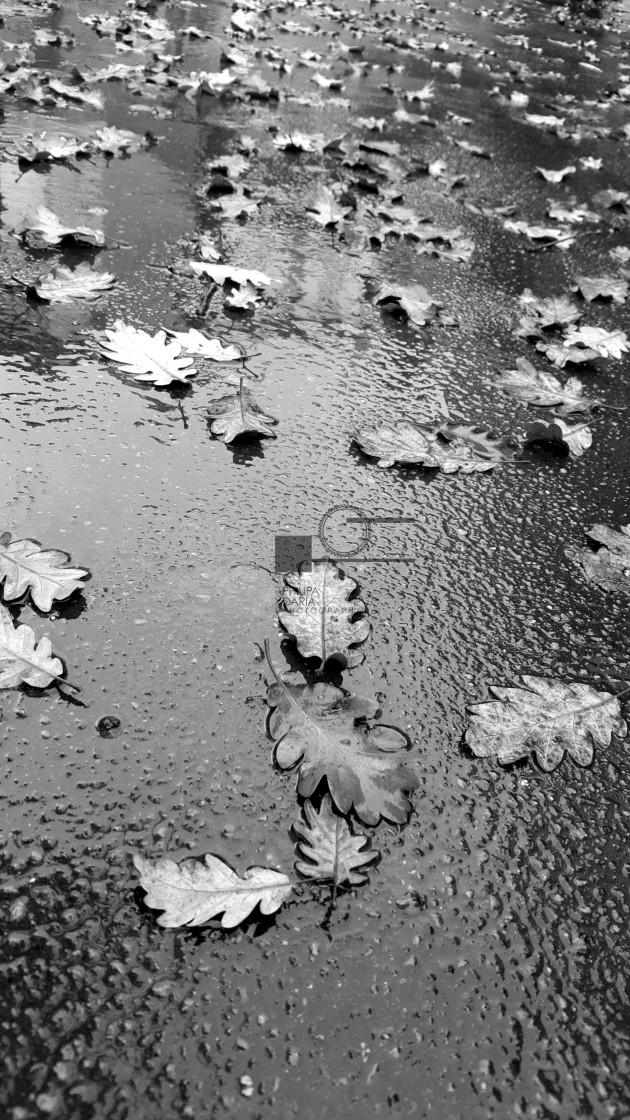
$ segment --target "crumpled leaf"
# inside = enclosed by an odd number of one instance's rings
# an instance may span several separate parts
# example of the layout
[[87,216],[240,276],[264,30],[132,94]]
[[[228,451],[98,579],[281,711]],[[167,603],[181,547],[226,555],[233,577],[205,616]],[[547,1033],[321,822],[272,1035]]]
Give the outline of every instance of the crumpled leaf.
[[594,351],[600,356],[620,359],[623,353],[630,351],[630,344],[624,331],[620,330],[608,331],[602,328],[589,326],[583,326],[579,328],[572,328],[567,334],[563,344],[566,347],[583,347]]
[[319,682],[311,686],[305,684],[300,674],[292,674],[283,681],[273,670],[277,681],[268,688],[267,701],[271,710],[267,726],[270,737],[276,742],[274,757],[279,768],[285,770],[298,768],[297,793],[306,799],[312,796],[322,780],[326,779],[333,802],[340,813],[346,816],[352,808],[366,825],[376,825],[382,817],[402,825],[412,810],[407,794],[418,787],[418,778],[408,765],[407,738],[394,728],[358,722],[374,716],[378,710],[378,701],[354,695],[327,683]]
[[323,139],[319,136],[309,136],[296,130],[296,132],[276,135],[273,139],[274,146],[281,150],[290,151],[321,152],[323,147]]
[[496,756],[499,763],[507,765],[534,752],[542,770],[550,771],[558,767],[566,751],[580,766],[588,766],[592,760],[594,747],[607,747],[613,734],[624,739],[627,726],[622,718],[619,700],[607,692],[600,692],[585,684],[564,682],[548,678],[522,675],[523,687],[491,687],[490,691],[497,699],[470,706],[471,723],[466,733],[466,742],[473,752],[480,757]]
[[166,332],[160,329],[155,336],[117,319],[112,329],[105,329],[98,345],[105,356],[116,363],[123,372],[133,374],[135,380],[148,381],[160,386],[165,386],[174,381],[187,383],[187,379],[196,374],[192,358],[182,356],[179,341],[167,341]]
[[12,540],[11,533],[5,532],[0,537],[0,582],[4,580],[2,591],[3,598],[8,601],[19,599],[29,590],[34,604],[41,611],[50,612],[54,600],[66,600],[76,591],[83,588],[86,580],[90,578],[90,570],[69,567],[71,556],[64,551],[53,549],[42,549],[40,541],[30,539]]
[[323,664],[332,657],[344,659],[347,668],[353,668],[364,661],[364,652],[350,647],[366,641],[372,627],[365,615],[365,605],[362,600],[351,598],[357,587],[356,581],[344,574],[333,561],[323,559],[300,566],[299,574],[291,573],[284,576],[286,586],[283,591],[283,608],[278,613],[279,621],[287,632],[296,640],[300,654],[306,658],[317,657]]
[[179,343],[184,353],[209,359],[218,363],[226,363],[243,359],[245,353],[239,344],[224,344],[220,338],[209,338],[194,328],[186,332],[179,332],[168,329],[167,334]]
[[102,231],[80,226],[70,227],[64,226],[53,212],[44,206],[39,206],[34,217],[25,219],[14,231],[21,236],[26,243],[35,247],[41,244],[55,246],[61,243],[66,239],[96,247],[103,247],[105,243],[105,238]]
[[380,853],[371,849],[370,839],[366,834],[354,835],[346,819],[335,811],[330,795],[326,794],[322,800],[319,814],[310,800],[305,802],[303,809],[306,820],[294,821],[293,830],[300,838],[297,851],[305,859],[298,859],[295,864],[296,870],[307,879],[322,881],[332,880],[335,886],[347,883],[353,886],[363,885],[367,879],[366,868],[380,859]]
[[98,298],[113,287],[118,282],[114,274],[94,270],[88,263],[81,263],[74,269],[64,266],[57,266],[44,276],[36,280],[29,288],[41,299],[56,303],[69,303],[76,299],[92,301]]
[[588,347],[568,346],[564,343],[559,341],[552,341],[542,340],[536,343],[536,349],[541,352],[558,367],[563,368],[569,362],[576,364],[592,361],[600,356],[597,350]]
[[520,401],[536,407],[554,407],[559,416],[568,415],[577,412],[587,412],[598,406],[601,402],[585,397],[582,382],[573,377],[569,378],[564,386],[551,372],[537,370],[526,358],[517,358],[516,369],[504,371],[494,384]]
[[275,438],[275,433],[270,425],[278,423],[277,419],[264,412],[253,398],[250,390],[241,383],[241,387],[236,393],[228,394],[211,402],[207,414],[211,422],[210,427],[212,434],[220,438],[226,443],[230,443],[238,436],[249,433]]
[[565,295],[542,298],[535,296],[530,289],[526,287],[519,297],[519,302],[526,310],[528,314],[536,317],[543,329],[553,326],[562,326],[573,323],[581,317],[583,312]]
[[537,173],[548,182],[555,184],[559,183],[567,176],[575,173],[577,169],[574,165],[570,165],[558,170],[553,170],[545,169],[539,166],[536,167]]
[[409,320],[417,325],[421,326],[438,317],[443,304],[433,298],[422,284],[399,285],[393,286],[383,282],[372,297],[372,304],[391,314],[398,315],[402,312],[405,319]]
[[151,908],[165,911],[157,919],[158,925],[168,928],[205,925],[218,915],[222,914],[221,924],[222,928],[234,928],[246,919],[258,904],[262,915],[272,915],[292,894],[292,883],[285,874],[267,867],[251,867],[241,877],[219,856],[207,853],[203,862],[188,858],[178,863],[164,857],[154,860],[148,860],[134,853],[133,862],[140,876],[141,887],[146,891],[145,904]]
[[629,286],[626,280],[617,277],[607,276],[592,278],[577,276],[574,290],[580,291],[585,300],[590,302],[596,299],[611,299],[614,303],[623,304],[627,299]]
[[211,262],[201,261],[189,261],[188,265],[195,274],[209,276],[215,283],[222,285],[228,282],[237,285],[245,285],[249,283],[258,289],[274,284],[279,284],[283,282],[269,277],[265,274],[256,270],[244,269],[229,265],[222,265]]
[[8,610],[0,604],[0,689],[17,688],[22,682],[37,688],[46,688],[56,679],[63,679],[64,665],[61,659],[53,654],[51,641],[46,635],[37,642],[33,631],[27,624],[15,626]]
[[617,531],[604,524],[599,523],[594,525],[586,532],[590,538],[604,546],[596,551],[590,548],[580,549],[570,545],[564,550],[567,557],[580,564],[587,578],[606,591],[622,592],[630,595],[630,525],[623,526]]
[[61,134],[44,132],[37,136],[29,135],[16,145],[15,153],[20,162],[29,163],[43,162],[59,160],[64,161],[81,154],[89,154],[91,150],[90,143],[74,137],[67,137]]
[[509,447],[507,439],[492,440],[485,431],[466,425],[443,425],[438,428],[431,429],[406,419],[396,421],[384,423],[377,428],[359,430],[353,437],[367,455],[378,457],[378,467],[387,468],[397,463],[416,463],[432,469],[439,469],[445,473],[454,473],[459,470],[466,474],[488,471],[500,463],[514,459],[515,450]]
[[331,189],[320,183],[306,208],[307,212],[320,224],[325,228],[331,226],[336,226],[339,222],[343,221],[349,212],[349,207],[340,207]]

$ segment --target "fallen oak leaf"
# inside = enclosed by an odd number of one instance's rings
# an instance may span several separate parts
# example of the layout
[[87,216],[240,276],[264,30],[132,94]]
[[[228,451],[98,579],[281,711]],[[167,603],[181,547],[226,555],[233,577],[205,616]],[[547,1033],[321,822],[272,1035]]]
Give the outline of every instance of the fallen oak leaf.
[[28,294],[36,294],[40,299],[53,303],[69,303],[76,299],[93,301],[114,287],[117,282],[116,276],[108,272],[99,272],[86,263],[81,263],[74,269],[64,266],[56,266],[46,275],[37,279],[33,284],[27,286]]
[[607,331],[601,327],[583,326],[569,330],[563,342],[564,346],[568,348],[583,347],[588,350],[595,351],[598,356],[621,359],[623,353],[630,351],[630,344],[624,330]]
[[245,285],[249,283],[258,288],[263,288],[275,284],[281,285],[282,281],[274,279],[259,271],[255,270],[240,268],[234,266],[217,264],[213,262],[201,261],[189,261],[188,266],[197,276],[209,276],[217,285],[222,285],[228,282],[235,285]]
[[37,642],[33,631],[30,626],[23,624],[16,627],[7,608],[0,604],[0,689],[16,688],[25,683],[36,688],[47,688],[55,679],[80,692],[76,687],[64,680],[65,667],[63,661],[53,653],[50,639],[46,635]]
[[380,860],[380,852],[371,849],[371,839],[365,834],[354,835],[346,819],[335,811],[330,794],[325,794],[318,813],[310,799],[305,802],[303,808],[304,820],[294,821],[293,830],[299,838],[298,854],[305,858],[296,860],[295,867],[299,874],[310,880],[333,882],[333,900],[338,886],[347,883],[351,886],[362,886],[367,880],[366,868]]
[[623,526],[617,531],[604,524],[597,523],[586,534],[594,541],[604,546],[595,551],[589,548],[581,549],[571,545],[565,549],[565,555],[582,567],[587,579],[607,591],[630,593],[630,525]]
[[597,350],[587,347],[567,346],[566,342],[542,340],[536,343],[536,349],[541,352],[558,367],[563,368],[569,362],[573,364],[579,364],[592,361],[600,356]]
[[243,359],[247,356],[244,350],[239,344],[230,343],[226,344],[219,338],[208,338],[196,329],[192,328],[186,332],[179,332],[167,329],[167,334],[178,342],[185,354],[206,358],[218,363],[227,363]]
[[75,137],[70,138],[60,134],[43,132],[38,136],[28,135],[23,141],[18,144],[14,150],[19,162],[30,163],[53,161],[64,161],[79,155],[88,155],[91,151],[91,144],[87,141],[82,141]]
[[352,598],[358,584],[338,568],[336,562],[326,559],[313,561],[305,566],[301,564],[298,573],[285,574],[282,604],[277,616],[284,629],[296,640],[299,652],[305,658],[317,657],[322,666],[331,658],[341,659],[349,669],[361,664],[365,656],[363,652],[352,647],[364,642],[370,634],[371,626],[365,615],[366,609],[362,599]]
[[571,324],[582,317],[583,312],[565,295],[542,298],[535,296],[531,289],[526,288],[519,297],[519,303],[525,308],[527,313],[536,317],[542,329],[553,326]]
[[466,743],[476,756],[484,757],[496,756],[499,763],[505,766],[533,752],[543,770],[550,771],[558,766],[566,752],[581,766],[590,765],[594,746],[607,747],[613,734],[624,739],[627,730],[621,711],[618,697],[606,692],[599,692],[585,684],[564,682],[548,678],[522,675],[522,687],[490,687],[490,692],[498,698],[470,706],[471,723],[465,734]]
[[465,474],[484,472],[492,469],[500,463],[512,460],[517,452],[508,446],[508,440],[494,441],[489,438],[488,434],[466,425],[441,426],[437,428],[430,428],[406,419],[384,423],[376,428],[359,430],[352,436],[365,453],[378,459],[377,466],[383,468],[392,467],[396,462],[416,464],[432,469],[439,469],[444,473],[451,474],[460,470]]
[[56,246],[67,240],[81,245],[85,244],[99,248],[105,247],[105,239],[103,231],[80,226],[69,227],[62,224],[57,216],[50,210],[44,206],[39,206],[34,217],[25,219],[13,232],[29,245],[36,247],[40,245],[49,246]]
[[569,378],[564,387],[551,372],[537,370],[526,358],[517,358],[516,369],[504,371],[495,382],[498,387],[517,399],[531,406],[548,408],[554,406],[559,416],[579,412],[588,412],[601,405],[601,401],[584,397],[583,384],[576,377]]
[[91,573],[86,569],[69,567],[71,556],[64,551],[53,549],[42,549],[41,542],[29,538],[13,540],[9,531],[0,535],[0,584],[3,580],[2,595],[5,600],[14,601],[29,591],[33,602],[40,611],[50,612],[54,600],[66,600],[77,590],[82,590]]
[[221,927],[231,929],[245,920],[257,905],[263,915],[273,914],[290,897],[293,888],[290,880],[284,873],[265,867],[251,867],[241,877],[219,856],[207,853],[203,862],[188,858],[178,863],[163,857],[150,861],[134,853],[133,861],[146,894],[145,902],[150,908],[164,911],[156,921],[160,926],[168,928],[204,925],[222,913]]
[[378,710],[378,701],[354,695],[323,681],[307,686],[300,674],[293,674],[287,682],[279,676],[272,663],[266,641],[266,655],[276,682],[268,688],[267,699],[270,710],[267,722],[268,735],[275,741],[274,760],[281,770],[298,769],[297,791],[299,796],[310,798],[325,777],[332,800],[340,813],[346,815],[353,809],[366,825],[377,825],[381,817],[402,825],[408,818],[412,807],[407,794],[418,787],[419,780],[408,764],[407,737],[395,728],[358,722],[375,715]]
[[211,402],[207,412],[211,432],[226,443],[230,443],[240,435],[251,434],[276,438],[276,434],[270,426],[278,423],[277,419],[264,412],[254,399],[249,389],[243,385],[243,380],[241,377],[239,390],[235,393],[225,395]]
[[443,304],[433,298],[422,284],[414,284],[393,286],[383,282],[371,298],[372,305],[378,306],[381,310],[410,321],[419,326],[424,326],[428,322],[439,317]]
[[579,458],[592,446],[592,431],[588,425],[582,424],[571,426],[561,419],[553,417],[550,421],[542,420],[533,421],[527,424],[524,437],[526,442],[549,442],[560,443],[568,449],[571,458]]
[[93,142],[95,149],[107,156],[120,156],[151,146],[146,137],[142,137],[130,130],[117,128],[112,126],[107,126],[96,130]]
[[320,184],[310,202],[306,207],[306,211],[323,227],[335,226],[344,220],[350,211],[349,207],[340,207],[332,191],[324,185]]
[[167,386],[173,381],[188,383],[187,379],[196,374],[192,357],[182,357],[180,344],[175,340],[168,342],[165,331],[160,329],[154,337],[144,331],[117,319],[112,330],[110,327],[104,331],[99,341],[100,350],[108,359],[115,362],[123,372],[133,374],[135,380],[152,382],[158,386]]
[[586,301],[591,302],[596,299],[610,299],[617,304],[624,304],[628,295],[629,286],[626,280],[617,277],[607,276],[593,278],[578,276],[573,290],[580,292]]

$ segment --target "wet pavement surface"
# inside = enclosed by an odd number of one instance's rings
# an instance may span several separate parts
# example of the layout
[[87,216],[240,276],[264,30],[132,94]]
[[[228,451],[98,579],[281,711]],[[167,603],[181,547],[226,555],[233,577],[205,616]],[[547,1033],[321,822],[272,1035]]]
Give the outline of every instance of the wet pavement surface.
[[[622,690],[630,676],[627,601],[589,584],[564,554],[594,522],[625,525],[630,468],[624,412],[601,412],[587,455],[574,461],[547,447],[527,448],[523,464],[465,477],[405,466],[383,471],[350,440],[356,427],[414,414],[428,394],[442,388],[454,413],[500,432],[521,432],[531,414],[492,384],[521,355],[545,364],[532,342],[514,337],[524,287],[542,296],[569,292],[577,276],[617,272],[609,250],[630,244],[624,205],[578,226],[575,245],[541,250],[506,228],[499,209],[514,203],[517,219],[548,226],[547,201],[592,208],[596,192],[627,188],[628,23],[621,8],[599,13],[539,4],[252,4],[240,29],[227,2],[116,9],[79,0],[58,7],[7,2],[2,6],[0,300],[4,531],[66,550],[94,574],[83,592],[44,616],[28,603],[11,613],[50,639],[80,691],[4,691],[0,703],[2,1108],[8,1119],[158,1120],[168,1117],[414,1117],[441,1120],[624,1120],[628,1115],[628,971],[630,767],[627,743],[616,739],[585,769],[566,761],[549,775],[528,761],[506,768],[473,757],[463,742],[467,705],[526,672]],[[382,698],[383,720],[406,730],[420,784],[406,828],[382,823],[373,836],[383,858],[366,887],[344,892],[326,921],[328,889],[305,887],[272,918],[253,917],[237,930],[162,930],[144,903],[130,856],[215,852],[235,866],[293,864],[296,777],[273,770],[265,727],[267,671],[259,647],[269,637],[277,666],[300,661],[282,642],[275,611],[283,577],[274,572],[275,536],[317,534],[321,518],[338,504],[405,524],[376,523],[368,553],[343,565],[359,583],[373,629],[363,664],[345,675],[345,687]],[[100,357],[93,335],[119,318],[147,330],[198,328],[241,344],[251,357],[244,372],[260,406],[278,419],[277,438],[225,444],[210,433],[205,411],[240,375],[206,361],[190,388],[156,389]],[[202,230],[220,239],[226,261],[280,279],[252,313],[225,313],[222,291],[172,266],[195,255],[191,240]],[[91,157],[24,167],[11,152],[26,135],[48,130],[85,140],[107,124],[158,140],[124,158]],[[84,87],[103,96],[103,109],[67,100],[40,106],[2,83],[19,63],[73,83],[72,67],[93,71],[120,62],[154,69]],[[395,214],[398,193],[414,213],[475,242],[468,261],[419,254],[417,242],[388,235],[379,249],[368,204]],[[116,274],[118,286],[97,302],[59,305],[26,298],[23,285],[54,265],[87,261]],[[366,295],[366,276],[396,284],[423,283],[456,323],[420,328],[380,313]],[[41,204],[68,223],[103,228],[109,249],[29,249],[11,232]],[[344,164],[338,153],[279,151],[272,137],[294,130],[329,141],[344,135],[401,145],[384,171]],[[209,163],[250,150],[240,184],[262,202],[245,221],[221,216],[203,190]],[[626,355],[576,369],[590,394],[618,407],[630,406]],[[305,210],[316,184],[342,187],[352,207],[341,236],[319,226]],[[222,51],[243,51],[245,76],[224,94],[196,92],[188,74],[220,71]],[[610,329],[626,327],[626,307],[593,302],[587,322]],[[25,63],[15,61],[38,29],[69,32],[71,45],[34,45]],[[525,112],[564,118],[559,135],[526,122]],[[569,166],[577,172],[554,186],[534,170]],[[167,32],[141,36],[142,18],[166,20]],[[461,138],[491,154],[485,159],[456,145]],[[119,26],[130,13],[139,18],[126,39]],[[115,15],[114,30],[83,21]],[[317,88],[316,72],[344,88]],[[438,176],[422,169],[438,159],[447,165]],[[431,81],[433,97],[407,99]],[[395,118],[400,108],[427,121]]]

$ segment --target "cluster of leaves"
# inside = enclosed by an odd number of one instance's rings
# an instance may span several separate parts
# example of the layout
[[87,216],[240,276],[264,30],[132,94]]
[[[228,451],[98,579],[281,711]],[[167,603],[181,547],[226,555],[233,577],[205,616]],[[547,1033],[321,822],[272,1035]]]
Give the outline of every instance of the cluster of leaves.
[[[332,883],[331,906],[335,905],[337,890],[342,885],[358,886],[366,882],[366,868],[380,858],[365,834],[354,835],[349,817],[353,811],[364,825],[375,826],[383,819],[404,825],[412,809],[409,794],[418,786],[418,778],[409,763],[408,739],[399,729],[372,722],[380,710],[377,700],[351,693],[326,679],[326,666],[336,660],[348,669],[361,663],[365,654],[357,648],[365,642],[371,630],[363,602],[355,596],[357,583],[345,575],[333,561],[317,560],[286,576],[279,621],[304,659],[319,663],[316,678],[307,681],[307,671],[281,675],[274,667],[266,641],[266,657],[274,679],[267,691],[267,734],[274,743],[273,759],[278,769],[297,772],[296,792],[303,801],[303,819],[293,824],[299,843],[295,870],[307,881]],[[190,860],[178,865],[164,858],[152,862],[136,856],[135,862],[150,906],[164,911],[159,924],[170,926],[203,924],[222,911],[222,925],[228,928],[241,922],[258,903],[263,914],[274,912],[290,895],[293,885],[288,875],[263,868],[250,868],[242,879],[217,856],[207,855],[205,866]]]
[[0,604],[0,689],[19,687],[23,683],[39,689],[46,688],[54,681],[78,690],[65,679],[66,670],[63,661],[53,654],[51,641],[46,635],[37,641],[31,627],[24,624],[15,626],[10,612],[4,604],[23,605],[29,597],[38,611],[49,614],[55,601],[65,601],[77,591],[83,588],[91,573],[87,569],[70,567],[70,554],[59,550],[42,548],[40,542],[30,539],[13,540],[9,531],[0,535],[0,586],[2,597]]

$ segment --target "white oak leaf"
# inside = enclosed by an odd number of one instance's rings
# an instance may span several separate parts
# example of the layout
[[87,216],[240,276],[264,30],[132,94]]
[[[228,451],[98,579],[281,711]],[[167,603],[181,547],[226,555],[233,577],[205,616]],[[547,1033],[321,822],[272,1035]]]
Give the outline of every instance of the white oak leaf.
[[624,739],[627,728],[622,718],[619,700],[610,693],[600,692],[585,684],[564,682],[554,679],[523,675],[521,687],[491,687],[490,691],[497,699],[469,706],[471,721],[466,733],[466,741],[473,753],[481,757],[496,756],[499,763],[507,765],[533,752],[543,770],[550,771],[558,766],[566,752],[581,766],[590,765],[594,747],[607,747],[613,734]]
[[365,453],[378,459],[377,467],[385,468],[393,466],[396,462],[418,464],[450,474],[460,470],[466,474],[484,472],[514,457],[515,451],[509,448],[506,441],[492,441],[486,433],[466,425],[444,425],[434,430],[408,420],[382,423],[378,428],[359,430],[353,437]]
[[292,884],[285,874],[266,867],[250,867],[242,877],[216,855],[206,854],[203,862],[188,858],[178,863],[163,857],[156,860],[148,860],[136,854],[132,859],[139,874],[141,885],[146,892],[145,902],[150,908],[164,911],[157,920],[158,925],[169,928],[204,925],[222,913],[221,924],[222,928],[234,928],[246,919],[257,905],[263,915],[273,914],[292,894]]
[[300,839],[297,850],[304,859],[298,859],[295,864],[296,870],[305,878],[318,881],[332,881],[335,886],[346,883],[352,886],[362,886],[367,880],[366,869],[380,858],[380,852],[371,849],[370,838],[364,834],[354,835],[346,819],[335,811],[330,794],[325,794],[318,813],[310,800],[303,805],[304,820],[294,822],[293,829]]
[[168,330],[168,335],[178,342],[185,353],[191,355],[206,358],[218,363],[227,363],[243,359],[245,355],[241,346],[237,344],[224,344],[220,338],[208,338],[194,328],[186,332],[180,332]]
[[108,272],[99,272],[86,263],[81,263],[73,269],[66,266],[57,266],[44,276],[40,277],[29,287],[40,299],[55,303],[69,303],[76,299],[92,301],[100,297],[117,283],[116,276]]
[[54,600],[66,600],[77,590],[82,589],[90,574],[89,570],[69,567],[71,558],[68,553],[55,549],[42,549],[40,542],[32,539],[12,540],[10,532],[5,532],[0,537],[0,581],[4,580],[2,591],[3,598],[8,601],[20,599],[28,590],[36,607],[43,612],[51,611]]
[[584,326],[579,328],[573,328],[567,334],[563,344],[566,348],[581,347],[594,351],[600,356],[620,359],[623,353],[630,351],[630,344],[624,331],[620,330],[608,331],[602,328],[589,326]]
[[133,374],[135,380],[152,382],[159,386],[169,385],[173,381],[185,382],[197,372],[193,365],[193,358],[181,356],[181,347],[178,341],[167,342],[165,331],[161,330],[153,337],[146,332],[117,320],[112,328],[104,331],[99,344],[102,352],[105,356],[116,363],[123,372]]
[[53,654],[51,641],[46,635],[37,642],[33,631],[30,626],[24,624],[14,627],[12,618],[8,610],[0,604],[0,689],[17,688],[22,682],[37,688],[45,688],[56,679],[61,680],[64,672],[64,663]]
[[359,599],[351,598],[357,587],[356,581],[347,576],[331,560],[318,560],[300,566],[299,574],[291,573],[286,575],[282,603],[284,609],[279,610],[278,617],[282,626],[296,641],[300,654],[306,658],[317,657],[324,665],[330,658],[343,659],[346,668],[353,668],[364,660],[364,653],[353,647],[366,641],[372,627],[365,615],[365,604]]
[[203,261],[190,261],[188,263],[191,270],[198,276],[208,276],[218,284],[222,285],[227,282],[240,286],[250,283],[257,288],[262,288],[274,284],[281,284],[282,282],[272,278],[261,272],[256,270],[240,268],[229,265],[224,265]]

